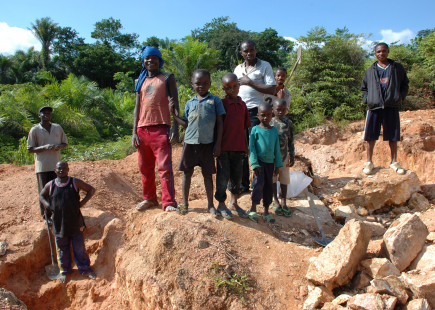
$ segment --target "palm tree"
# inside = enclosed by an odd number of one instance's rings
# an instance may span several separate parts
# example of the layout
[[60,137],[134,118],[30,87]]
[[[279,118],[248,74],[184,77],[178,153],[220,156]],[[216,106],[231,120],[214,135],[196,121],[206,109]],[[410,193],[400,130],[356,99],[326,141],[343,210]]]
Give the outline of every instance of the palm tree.
[[42,68],[46,70],[50,55],[50,48],[52,44],[58,33],[59,27],[58,29],[58,24],[53,22],[50,17],[44,17],[46,18],[37,19],[33,25],[32,23],[30,29],[34,35],[40,42],[42,46]]

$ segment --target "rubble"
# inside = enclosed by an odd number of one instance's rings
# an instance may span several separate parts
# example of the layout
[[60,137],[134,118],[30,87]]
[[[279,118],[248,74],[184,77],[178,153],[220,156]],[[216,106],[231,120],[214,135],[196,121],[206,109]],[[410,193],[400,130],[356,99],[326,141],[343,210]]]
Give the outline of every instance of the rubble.
[[406,285],[413,293],[414,297],[419,298],[423,298],[427,299],[431,307],[435,308],[435,271],[416,271],[414,270],[406,273],[402,273],[401,277]]
[[403,284],[397,276],[392,275],[381,279],[374,279],[371,281],[371,285],[367,290],[367,292],[371,293],[386,294],[397,297],[399,304],[405,304],[409,297],[407,293],[405,285]]
[[435,244],[430,244],[432,245],[425,245],[422,250],[414,260],[411,264],[409,268],[414,269],[426,271],[435,271]]
[[425,299],[416,299],[411,301],[402,309],[405,310],[430,310],[432,309],[429,305],[428,301]]
[[346,306],[350,309],[361,310],[394,310],[397,299],[396,297],[371,293],[364,294],[360,294],[356,295],[349,299]]
[[407,213],[402,215],[396,220],[392,224],[383,236],[385,253],[392,263],[401,271],[405,270],[415,258],[422,249],[424,245],[427,236],[429,232],[426,226],[417,215]]
[[430,204],[428,200],[421,194],[416,192],[411,195],[411,197],[408,202],[408,207],[415,210],[415,211],[419,211],[421,212],[425,211],[430,208]]
[[312,310],[316,309],[319,305],[326,303],[324,302],[329,302],[333,300],[334,296],[331,291],[321,286],[317,286],[313,287],[309,286],[308,289],[308,296],[305,301],[304,304],[303,309],[306,310]]
[[400,276],[400,272],[388,259],[384,258],[372,258],[374,259],[369,259],[361,261],[361,265],[364,271],[373,278],[377,279],[380,278],[384,278],[388,276],[393,275]]

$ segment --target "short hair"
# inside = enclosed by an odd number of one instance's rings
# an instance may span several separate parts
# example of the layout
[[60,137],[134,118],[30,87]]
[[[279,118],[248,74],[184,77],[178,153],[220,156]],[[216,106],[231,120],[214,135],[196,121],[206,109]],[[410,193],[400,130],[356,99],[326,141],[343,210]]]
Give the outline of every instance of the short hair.
[[283,105],[287,106],[287,103],[285,99],[277,98],[274,100],[273,101],[273,106],[279,106]]
[[287,75],[287,69],[283,67],[279,67],[277,68],[275,73],[276,75],[276,72],[281,71],[285,72]]
[[192,75],[192,79],[196,76],[205,76],[209,78],[209,80],[211,80],[211,76],[209,71],[205,69],[198,69],[194,70],[194,71]]
[[222,78],[222,82],[227,81],[234,80],[238,81],[238,77],[233,73],[226,73]]
[[247,40],[242,41],[240,45],[240,50],[242,47],[242,45],[246,44],[253,45],[256,50],[256,43],[253,41],[249,39]]
[[374,48],[374,51],[376,51],[377,47],[380,46],[385,46],[389,52],[389,48],[388,44],[387,44],[384,42],[379,42],[381,43],[377,43]]
[[264,101],[260,103],[258,107],[258,111],[267,111],[272,110],[272,106],[268,101]]
[[63,161],[59,161],[56,163],[56,167],[59,166],[64,165],[69,166],[67,162]]

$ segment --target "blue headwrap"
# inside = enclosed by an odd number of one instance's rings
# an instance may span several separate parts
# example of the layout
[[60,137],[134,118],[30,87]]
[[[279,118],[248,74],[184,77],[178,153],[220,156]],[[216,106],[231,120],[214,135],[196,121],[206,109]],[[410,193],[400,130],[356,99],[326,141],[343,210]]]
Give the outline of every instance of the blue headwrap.
[[141,59],[142,63],[142,69],[138,78],[138,80],[135,87],[135,92],[139,92],[142,85],[146,78],[148,74],[148,72],[144,65],[143,61],[144,61],[145,57],[150,56],[155,56],[159,57],[160,61],[160,63],[159,67],[162,68],[164,63],[164,61],[160,52],[157,48],[149,46],[144,46],[142,49]]

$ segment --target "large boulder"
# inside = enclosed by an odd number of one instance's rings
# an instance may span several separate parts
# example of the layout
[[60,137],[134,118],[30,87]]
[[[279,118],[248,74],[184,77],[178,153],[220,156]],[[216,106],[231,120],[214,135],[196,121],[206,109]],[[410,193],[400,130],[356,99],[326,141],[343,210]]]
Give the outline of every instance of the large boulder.
[[427,236],[429,232],[426,226],[417,215],[407,213],[402,215],[396,220],[391,225],[383,237],[384,245],[383,243],[385,253],[393,264],[401,271],[405,270],[415,258],[422,249],[424,245]]
[[392,275],[382,279],[374,279],[371,281],[371,285],[367,290],[367,292],[371,293],[386,294],[391,295],[397,297],[399,304],[405,304],[409,298],[406,287],[397,276]]
[[411,195],[411,197],[408,202],[408,207],[417,211],[423,212],[430,208],[430,204],[427,198],[421,194],[416,192]]
[[415,173],[409,171],[404,175],[399,175],[390,169],[382,169],[374,175],[360,179],[356,179],[350,182],[348,182],[338,195],[338,200],[344,205],[352,205],[356,208],[363,207],[370,212],[381,208],[385,206],[400,205],[406,203],[410,198],[413,193],[420,190],[420,181]]
[[412,292],[414,295],[414,297],[427,299],[431,307],[435,309],[435,271],[417,271],[413,270],[413,271],[406,273],[402,273],[401,277],[403,281]]
[[430,244],[432,245],[425,245],[422,250],[414,260],[411,264],[409,268],[412,269],[416,269],[426,271],[435,271],[435,244]]
[[306,276],[307,279],[318,285],[323,285],[330,289],[346,284],[354,275],[357,270],[358,265],[366,250],[370,239],[371,233],[370,229],[362,222],[355,220],[351,220],[341,229],[337,237],[327,246],[323,250],[319,256],[310,263]]

